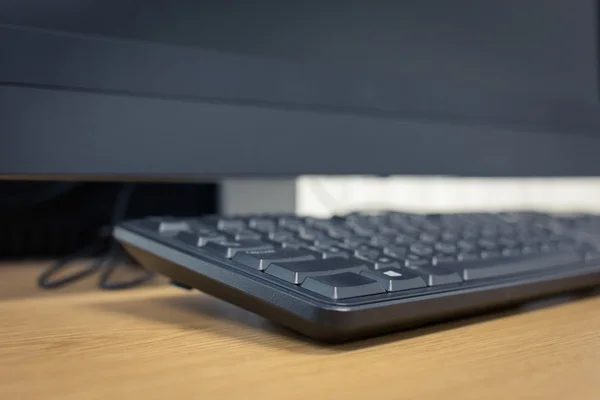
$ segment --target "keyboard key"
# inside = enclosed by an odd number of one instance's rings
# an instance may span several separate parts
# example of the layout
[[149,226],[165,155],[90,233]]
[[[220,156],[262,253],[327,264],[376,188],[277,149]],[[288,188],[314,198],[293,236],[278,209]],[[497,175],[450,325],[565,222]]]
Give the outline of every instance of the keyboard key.
[[176,234],[180,232],[187,232],[192,231],[187,221],[170,221],[168,222],[163,222],[158,224],[158,229],[157,229],[160,234],[165,234],[167,235],[172,234]]
[[488,239],[482,239],[478,241],[479,248],[480,247],[486,250],[494,251],[498,249],[499,245],[496,241]]
[[237,252],[264,251],[276,248],[273,244],[262,242],[264,241],[250,240],[244,240],[240,241],[208,242],[204,247],[204,249],[209,250],[227,258],[232,258]]
[[328,230],[328,235],[332,238],[336,239],[341,240],[354,237],[354,233],[352,231],[344,229],[338,228],[333,228]]
[[347,258],[350,257],[350,253],[348,251],[344,251],[343,249],[334,247],[327,250],[323,250],[322,249],[321,254],[324,259],[339,257]]
[[477,247],[475,244],[469,241],[465,240],[459,240],[456,245],[459,249],[465,252],[473,252]]
[[285,215],[279,216],[277,218],[278,224],[282,226],[299,224],[303,225],[303,220],[301,217],[291,214],[287,214],[289,215]]
[[404,213],[400,212],[392,212],[388,213],[388,221],[394,224],[402,223],[406,223],[410,220],[411,214]]
[[513,226],[507,225],[505,226],[503,226],[499,227],[498,231],[499,235],[505,236],[508,237],[514,237],[515,233],[515,229]]
[[249,227],[256,230],[263,232],[268,232],[276,229],[277,224],[275,220],[270,218],[251,218],[248,223]]
[[[545,253],[556,252],[558,249],[553,244],[549,243],[544,243],[539,246],[540,253],[541,252]],[[529,246],[523,246],[526,247],[526,252],[523,253],[525,254],[529,254],[533,253],[535,249],[534,249]],[[523,252],[523,248],[521,248],[521,252]]]
[[506,248],[514,248],[518,246],[518,241],[515,240],[515,239],[504,237],[502,237],[497,240],[498,244]]
[[384,287],[386,291],[397,291],[408,290],[427,286],[425,280],[419,275],[407,268],[386,268],[375,271],[371,270],[362,271],[361,274],[377,281]]
[[459,238],[458,234],[452,231],[446,231],[442,233],[440,237],[443,242],[448,243],[455,243]]
[[432,259],[432,264],[435,265],[446,262],[451,262],[456,260],[457,259],[455,256],[447,254],[441,253],[435,253]]
[[378,235],[394,237],[398,234],[397,229],[393,227],[381,225],[381,226],[378,227]]
[[291,239],[295,239],[296,238],[294,234],[291,232],[278,230],[268,233],[268,238],[276,242],[284,242]]
[[455,245],[441,242],[434,244],[434,249],[441,253],[445,254],[450,255],[456,254],[458,250],[456,246]]
[[498,232],[495,228],[491,227],[486,227],[488,228],[483,228],[480,233],[482,237],[484,237],[490,240],[495,240],[495,239],[498,234]]
[[480,255],[478,253],[472,252],[473,253],[466,252],[462,252],[464,253],[459,253],[457,257],[457,260],[462,261],[471,261],[480,259]]
[[307,219],[306,221],[307,225],[330,232],[339,228],[340,228],[340,224],[330,220],[326,219],[320,219],[316,218],[314,219]]
[[303,222],[299,218],[291,217],[287,217],[285,218],[281,218],[279,221],[279,225],[285,229],[291,231],[296,232],[303,228],[304,228],[304,226]]
[[493,250],[485,250],[487,251],[482,251],[480,254],[481,258],[485,259],[489,259],[498,258],[502,256],[503,255],[499,252],[501,251]]
[[434,235],[430,233],[423,233],[419,235],[419,241],[422,243],[429,245],[433,244],[437,242],[437,237]]
[[266,250],[258,250],[243,252],[238,252],[234,255],[233,260],[252,268],[259,270],[265,270],[272,262],[283,262],[308,261],[317,259],[317,255],[307,250],[291,249],[280,248],[278,249],[273,248]]
[[384,288],[375,280],[365,276],[350,272],[346,272],[330,275],[308,277],[302,284],[302,288],[332,299],[343,299],[385,293]]
[[440,225],[427,221],[426,221],[421,224],[420,229],[432,234],[438,234],[442,228]]
[[241,229],[245,228],[246,224],[246,220],[239,218],[221,218],[216,221],[216,225],[219,230],[224,230]]
[[428,258],[423,257],[413,254],[408,254],[405,258],[405,266],[410,267],[429,265],[431,264],[431,260]]
[[[525,245],[520,248],[521,253],[525,255],[528,255],[536,253],[540,251],[541,250],[541,246],[529,245]],[[554,251],[556,251],[559,249],[555,246],[551,246]]]
[[339,242],[333,239],[324,237],[318,239],[314,241],[313,246],[323,249],[327,249],[332,247],[336,247],[339,243]]
[[267,235],[277,229],[276,227],[266,225],[262,226],[261,225],[253,227],[252,226],[252,230],[260,233],[264,235]]
[[215,234],[213,233],[224,234],[221,232],[219,232],[215,226],[211,226],[201,222],[198,220],[189,220],[188,223],[190,227],[190,231],[201,236],[205,236]]
[[327,221],[327,219],[321,219],[313,217],[300,217],[303,222],[304,225],[308,227],[309,226],[314,226],[314,224],[318,224],[321,221]]
[[331,258],[340,257],[346,258],[350,256],[349,252],[337,247],[321,248],[315,247],[313,246],[308,248],[318,253],[322,258],[327,259]]
[[421,276],[426,282],[428,286],[436,286],[449,284],[462,282],[460,275],[456,272],[452,270],[447,269],[436,266],[428,265],[421,266],[406,266],[417,274]]
[[383,247],[391,245],[395,243],[396,236],[374,236],[376,237],[372,237],[369,243],[373,246],[378,247]]
[[346,225],[352,229],[356,233],[357,231],[362,232],[362,231],[367,232],[371,232],[373,235],[377,230],[377,225],[373,223],[367,219],[363,218],[358,218],[356,219],[350,219],[346,221]]
[[261,239],[261,235],[259,233],[249,230],[244,229],[236,231],[232,234],[232,235],[236,241],[243,240],[257,240]]
[[266,268],[265,273],[294,284],[301,284],[308,276],[315,276],[330,275],[335,273],[348,272],[354,272],[358,273],[367,268],[366,264],[357,260],[351,260],[343,258],[332,258],[328,259],[319,259],[312,261],[303,261],[284,263],[272,263]]
[[281,246],[285,248],[297,248],[308,247],[309,245],[308,243],[295,238],[291,238],[279,243],[281,244]]
[[354,237],[349,239],[345,239],[340,245],[340,246],[349,250],[354,250],[367,243],[369,241],[365,238],[358,238]]
[[410,248],[410,252],[416,255],[421,256],[429,256],[433,254],[433,248],[429,246],[421,244],[416,243],[412,245],[411,244]]
[[552,253],[527,256],[506,257],[487,260],[480,260],[469,262],[462,262],[442,264],[441,267],[460,273],[465,280],[474,280],[506,276],[548,269],[556,267],[565,266],[583,261],[583,258],[575,253]]
[[[369,259],[363,259],[368,262],[372,268],[378,269],[389,268],[395,268],[403,266],[404,262],[397,259],[394,259],[385,255],[380,256],[375,258]],[[360,258],[362,257],[357,257]]]
[[396,237],[396,243],[402,245],[408,245],[413,243],[416,242],[416,239],[410,235],[405,233],[403,234],[398,234]]
[[461,234],[461,237],[466,240],[470,241],[471,240],[475,240],[479,237],[479,233],[473,229],[466,229],[468,230],[464,230]]
[[419,235],[420,233],[420,229],[416,226],[412,224],[407,223],[399,226],[399,230],[406,235],[410,237],[415,237]]
[[377,230],[374,228],[367,228],[357,227],[353,229],[355,235],[361,237],[369,238],[377,234]]
[[330,240],[332,240],[330,238],[326,237],[325,233],[314,228],[308,228],[304,227],[299,230],[298,233],[299,238],[304,239],[302,240],[314,241],[322,238],[326,238]]
[[383,250],[384,254],[394,258],[400,259],[404,259],[408,253],[408,247],[402,246],[385,246]]
[[208,232],[202,235],[185,231],[177,233],[176,238],[181,241],[191,246],[200,247],[206,244],[211,241],[225,241],[226,237],[222,234],[216,231],[212,232]]
[[354,256],[358,257],[359,258],[370,260],[374,260],[381,256],[382,255],[382,251],[378,248],[366,245],[362,245],[354,251]]
[[503,248],[501,252],[503,256],[508,257],[520,255],[521,253],[520,249],[516,248]]
[[158,232],[162,235],[171,236],[181,231],[189,231],[189,225],[187,220],[175,219],[171,217],[159,218],[154,217],[150,217],[141,220],[137,222],[138,226],[151,231],[154,233]]

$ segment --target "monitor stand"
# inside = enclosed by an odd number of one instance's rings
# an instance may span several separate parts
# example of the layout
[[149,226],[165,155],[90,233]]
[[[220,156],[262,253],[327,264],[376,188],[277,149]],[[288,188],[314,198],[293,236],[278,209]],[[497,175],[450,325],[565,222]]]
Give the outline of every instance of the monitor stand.
[[221,214],[226,215],[256,213],[296,213],[296,179],[291,179],[225,179],[220,182],[219,205],[219,210]]

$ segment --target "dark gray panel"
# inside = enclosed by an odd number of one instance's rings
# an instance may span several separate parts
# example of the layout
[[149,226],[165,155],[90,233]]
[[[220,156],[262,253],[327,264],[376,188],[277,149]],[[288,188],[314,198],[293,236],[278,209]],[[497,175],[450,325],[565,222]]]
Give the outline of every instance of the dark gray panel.
[[177,0],[106,0],[102,2],[87,0],[5,0],[0,8],[0,111],[0,174],[71,174],[217,177],[228,175],[295,175],[303,173],[333,173],[501,175],[596,175],[600,170],[595,156],[600,144],[600,115],[597,78],[597,12],[595,0],[510,0],[495,2],[429,0],[398,2],[250,2]]
[[[302,2],[294,5],[271,1],[231,4],[227,1],[157,0],[142,2],[59,0],[50,4],[41,0],[10,0],[0,4],[0,20],[24,25],[0,27],[1,82],[178,98],[249,102],[299,107],[375,112],[428,119],[445,118],[501,124],[536,125],[546,130],[587,128],[587,134],[595,134],[600,126],[600,113],[598,109],[596,9],[594,0],[576,0],[566,6],[562,0],[507,1],[490,3],[468,1],[348,2]],[[56,31],[24,28],[23,26],[48,27]]]
[[[512,93],[537,93],[552,97],[596,99],[594,89],[589,84],[596,76],[596,0],[507,0],[491,2],[468,0],[436,0],[378,1],[347,0],[342,2],[308,0],[302,2],[218,0],[53,0],[3,0],[0,5],[0,23],[41,28],[106,37],[187,46],[177,51],[193,48],[333,65],[344,70],[388,71],[394,79],[427,78],[436,82],[458,80],[469,86],[504,89]],[[120,61],[100,57],[109,54],[92,49],[86,54],[94,56],[88,61],[117,66]],[[172,50],[173,64],[193,60]],[[64,64],[73,54],[63,52],[55,60]],[[158,61],[150,56],[150,63]]]
[[600,139],[594,136],[555,134],[530,131],[505,130],[478,125],[471,126],[401,120],[363,116],[179,101],[13,87],[2,87],[0,91],[0,173],[5,174],[61,174],[164,177],[277,176],[320,173],[339,174],[444,174],[500,176],[509,175],[600,175],[599,151]]
[[[145,43],[109,40],[28,30],[0,27],[0,53],[4,57],[0,67],[0,82],[61,88],[75,88],[133,95],[199,100],[206,99],[284,106],[377,113],[430,119],[445,118],[506,124],[536,124],[546,129],[588,127],[588,133],[595,133],[600,126],[600,112],[589,97],[595,94],[595,82],[588,79],[585,93],[579,96],[551,97],[519,84],[514,88],[516,76],[504,87],[486,88],[449,78],[423,74],[419,77],[396,75],[392,78],[311,64],[213,52]],[[490,84],[498,83],[496,73],[490,71]],[[567,83],[574,86],[576,80],[570,79]],[[556,89],[555,84],[546,84],[548,88]]]

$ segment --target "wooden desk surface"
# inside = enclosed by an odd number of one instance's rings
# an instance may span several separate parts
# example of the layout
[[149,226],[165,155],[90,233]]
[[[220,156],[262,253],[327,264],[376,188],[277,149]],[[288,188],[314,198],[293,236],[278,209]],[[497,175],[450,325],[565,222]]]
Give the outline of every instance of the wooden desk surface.
[[313,343],[274,325],[257,316],[205,295],[187,292],[165,285],[155,285],[130,291],[100,292],[89,281],[64,291],[40,292],[34,287],[39,265],[0,266],[0,399],[209,399],[213,398],[268,399],[533,399],[600,399],[600,297],[590,296],[548,307],[539,305],[528,309],[450,323],[334,347]]

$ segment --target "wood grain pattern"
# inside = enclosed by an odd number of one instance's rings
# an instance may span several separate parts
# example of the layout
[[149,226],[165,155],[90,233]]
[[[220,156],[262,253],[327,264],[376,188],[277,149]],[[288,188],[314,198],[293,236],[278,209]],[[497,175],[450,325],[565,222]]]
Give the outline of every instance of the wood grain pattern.
[[[600,297],[591,296],[546,307],[537,305],[528,309],[464,320],[344,345],[324,346],[304,339],[257,316],[208,296],[163,285],[155,285],[130,291],[101,292],[94,289],[25,296],[0,296],[0,398],[5,399],[181,399],[231,399],[360,399],[371,398],[394,399],[600,399]],[[0,266],[0,280],[5,286],[9,276],[12,285],[30,287],[33,268]]]

